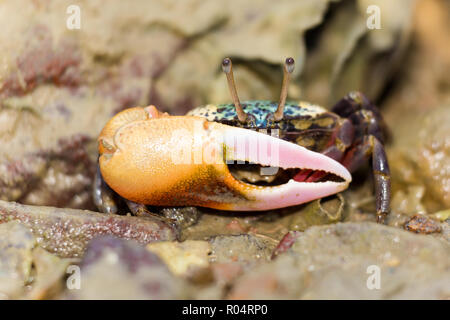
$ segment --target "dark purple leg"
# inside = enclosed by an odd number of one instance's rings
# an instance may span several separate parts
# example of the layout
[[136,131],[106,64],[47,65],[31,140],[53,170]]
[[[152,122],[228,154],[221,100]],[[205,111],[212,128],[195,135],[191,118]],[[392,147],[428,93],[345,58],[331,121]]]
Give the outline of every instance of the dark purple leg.
[[116,214],[118,210],[114,200],[114,191],[110,189],[103,179],[98,164],[97,165],[96,174],[94,178],[93,193],[93,200],[95,205],[96,205],[100,212],[110,214]]
[[383,145],[373,136],[365,136],[361,144],[356,145],[347,152],[343,159],[342,164],[351,172],[353,172],[363,165],[368,159],[372,158],[372,164],[374,179],[375,192],[377,216],[377,221],[381,223],[389,212],[390,210],[390,171]]
[[390,182],[390,174],[388,162],[383,143],[384,139],[383,134],[383,121],[378,109],[361,93],[357,92],[352,92],[338,102],[332,109],[332,111],[342,117],[348,118],[354,126],[354,137],[353,146],[347,150],[342,160],[343,165],[351,172],[355,171],[369,159],[372,158],[372,165],[374,177],[377,217],[377,221],[381,223],[389,212],[391,187]]
[[358,128],[366,130],[363,135],[359,132],[355,132],[355,137],[365,135],[374,135],[380,142],[384,143],[384,134],[385,126],[381,115],[377,107],[362,93],[355,91],[348,94],[334,105],[331,110],[333,112],[344,118],[348,118],[354,125],[356,130]]
[[366,136],[357,144],[356,144],[347,150],[347,151],[341,162],[348,170],[352,173],[362,166],[371,158],[372,154],[372,146],[370,142],[370,138]]
[[355,130],[355,137],[359,137],[371,135],[376,137],[380,142],[384,143],[384,138],[383,131],[380,125],[380,120],[378,120],[375,113],[369,110],[360,110],[350,115],[348,119],[354,124]]
[[354,139],[354,127],[352,123],[347,119],[343,119],[341,123],[337,127],[331,140],[330,141],[329,145],[322,153],[333,159],[337,161],[341,161],[346,151],[351,145]]
[[381,116],[377,107],[372,103],[370,101],[365,95],[358,91],[354,91],[349,93],[332,107],[331,111],[343,117],[348,118],[352,114],[360,110],[367,110],[371,111],[375,114],[378,119],[381,119]]
[[152,212],[148,210],[146,206],[143,204],[138,203],[125,199],[124,199],[127,205],[131,212],[134,216],[145,217],[155,217],[158,219],[162,220],[162,219],[161,215]]

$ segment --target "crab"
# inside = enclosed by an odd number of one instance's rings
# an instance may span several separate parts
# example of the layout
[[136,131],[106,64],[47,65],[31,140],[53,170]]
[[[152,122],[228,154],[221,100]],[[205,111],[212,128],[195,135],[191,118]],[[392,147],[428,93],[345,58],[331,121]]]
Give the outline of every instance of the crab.
[[113,194],[121,195],[134,215],[151,215],[146,206],[175,207],[193,206],[232,211],[263,211],[298,205],[341,192],[347,188],[352,179],[351,174],[367,161],[371,160],[373,170],[377,221],[381,223],[389,212],[390,198],[390,172],[383,144],[383,120],[377,107],[359,92],[351,92],[335,104],[330,111],[313,103],[286,101],[288,87],[295,63],[293,58],[286,58],[281,94],[278,102],[256,100],[240,102],[234,80],[231,59],[227,58],[222,61],[222,68],[226,76],[233,103],[215,105],[211,104],[193,109],[184,116],[173,116],[161,112],[154,106],[129,108],[115,115],[104,127],[98,139],[99,158],[94,187],[94,201],[101,212],[114,213],[118,211]]

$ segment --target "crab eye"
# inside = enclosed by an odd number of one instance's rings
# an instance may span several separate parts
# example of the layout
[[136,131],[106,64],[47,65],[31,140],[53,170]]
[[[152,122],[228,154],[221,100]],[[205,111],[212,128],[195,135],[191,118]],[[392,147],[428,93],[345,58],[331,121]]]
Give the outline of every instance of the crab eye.
[[294,71],[295,63],[294,59],[291,57],[290,57],[286,59],[285,64],[286,68],[289,73],[292,73]]
[[228,74],[230,72],[231,68],[231,60],[229,58],[225,58],[222,63],[222,68],[223,72]]

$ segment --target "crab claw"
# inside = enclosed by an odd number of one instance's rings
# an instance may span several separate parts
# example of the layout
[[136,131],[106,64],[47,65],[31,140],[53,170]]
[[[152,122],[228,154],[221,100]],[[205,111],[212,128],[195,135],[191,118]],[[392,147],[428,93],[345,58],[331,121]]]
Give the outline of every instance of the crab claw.
[[[224,210],[247,211],[272,209],[296,205],[334,194],[347,188],[352,176],[341,164],[326,156],[309,150],[298,145],[255,131],[207,121],[203,118],[191,116],[170,116],[159,114],[153,106],[145,108],[132,108],[119,113],[106,125],[99,138],[99,163],[102,176],[109,186],[124,198],[143,204],[159,206],[201,206]],[[295,172],[286,182],[276,185],[261,186],[242,181],[235,177],[230,170],[230,163],[245,163]],[[329,173],[334,179],[317,182],[295,181],[294,175],[303,169]]]

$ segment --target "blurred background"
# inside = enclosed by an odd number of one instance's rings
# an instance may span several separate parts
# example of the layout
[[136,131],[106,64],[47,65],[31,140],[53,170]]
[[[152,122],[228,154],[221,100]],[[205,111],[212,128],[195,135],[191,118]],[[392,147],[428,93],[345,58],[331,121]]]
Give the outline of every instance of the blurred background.
[[[19,0],[0,2],[0,137],[0,199],[28,204],[95,210],[90,196],[97,156],[96,139],[101,129],[114,114],[126,108],[154,104],[161,110],[180,115],[201,104],[230,102],[230,98],[225,77],[220,69],[223,57],[232,57],[240,99],[278,99],[282,80],[282,64],[289,55],[296,59],[296,68],[289,90],[289,99],[309,101],[329,108],[349,91],[360,90],[379,106],[389,129],[387,151],[391,167],[393,184],[391,226],[401,226],[414,214],[425,214],[442,221],[448,221],[450,210],[450,1],[440,0],[292,0],[264,1],[136,0],[130,1],[70,0]],[[364,182],[357,182],[343,195],[350,205],[346,214],[320,220],[318,224],[347,220],[374,220],[372,185],[370,178]],[[303,230],[319,221],[300,220],[285,230]],[[448,230],[442,236],[448,240]]]

